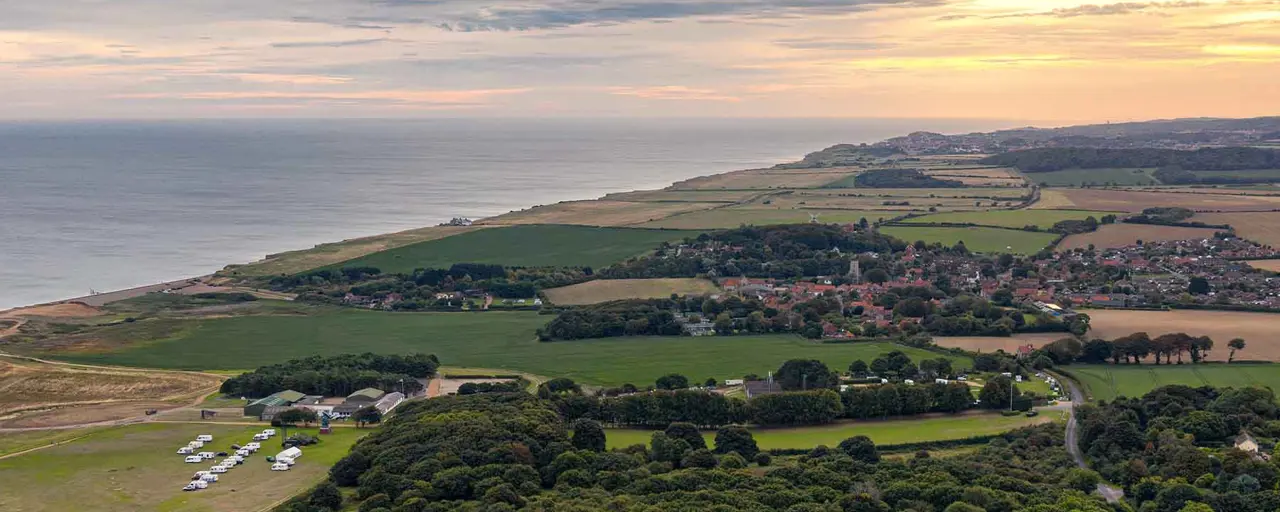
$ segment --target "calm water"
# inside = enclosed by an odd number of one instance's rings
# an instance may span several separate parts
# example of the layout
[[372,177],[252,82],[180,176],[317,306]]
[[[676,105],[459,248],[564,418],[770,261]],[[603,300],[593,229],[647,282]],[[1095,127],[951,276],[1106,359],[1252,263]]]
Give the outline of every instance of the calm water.
[[661,187],[684,178],[792,160],[833,143],[874,141],[915,130],[962,131],[1012,126],[1018,123],[985,121],[875,120],[564,121],[424,120],[420,121],[260,121],[0,123],[0,309],[85,295],[90,289],[113,290],[213,272],[230,263],[250,262],[270,253],[310,247],[319,243],[436,224],[455,216],[478,218],[562,200],[596,198],[608,192]]

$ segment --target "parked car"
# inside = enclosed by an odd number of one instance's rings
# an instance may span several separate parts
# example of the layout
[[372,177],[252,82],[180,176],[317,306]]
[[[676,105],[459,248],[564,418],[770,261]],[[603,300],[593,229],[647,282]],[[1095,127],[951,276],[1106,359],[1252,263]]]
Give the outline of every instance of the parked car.
[[228,455],[228,452],[224,451],[221,451],[216,453],[217,456],[224,457]]
[[184,458],[184,463],[196,463],[203,462],[204,458],[198,455],[190,455]]
[[277,462],[272,465],[271,468],[272,471],[287,471],[291,468],[289,465],[281,462]]

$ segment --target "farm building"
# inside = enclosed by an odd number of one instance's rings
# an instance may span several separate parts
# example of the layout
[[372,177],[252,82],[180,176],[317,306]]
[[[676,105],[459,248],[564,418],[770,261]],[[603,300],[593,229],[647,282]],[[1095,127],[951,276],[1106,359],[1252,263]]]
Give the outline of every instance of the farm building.
[[384,391],[374,388],[363,388],[347,396],[345,402],[348,403],[373,403],[378,401],[383,398],[386,393]]
[[398,392],[394,392],[385,395],[373,405],[383,414],[386,414],[402,402],[404,401],[405,395]]
[[260,399],[255,400],[244,407],[244,416],[251,416],[258,417],[262,415],[268,407],[288,407],[306,398],[305,394],[292,390],[281,391]]

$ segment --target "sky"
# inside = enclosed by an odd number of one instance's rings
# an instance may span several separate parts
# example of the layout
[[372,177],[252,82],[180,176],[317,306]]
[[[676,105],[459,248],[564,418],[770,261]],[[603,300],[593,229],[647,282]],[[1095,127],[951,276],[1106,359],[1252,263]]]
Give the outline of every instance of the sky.
[[1097,3],[1061,0],[91,0],[0,1],[0,119],[201,118],[242,117],[812,117],[1018,119],[1097,122],[1182,117],[1242,117],[1280,114],[1280,0],[1222,0]]

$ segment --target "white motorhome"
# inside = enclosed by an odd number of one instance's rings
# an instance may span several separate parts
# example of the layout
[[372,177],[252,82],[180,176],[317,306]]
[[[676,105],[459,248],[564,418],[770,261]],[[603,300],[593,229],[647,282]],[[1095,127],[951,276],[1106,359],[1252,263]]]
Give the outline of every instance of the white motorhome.
[[247,449],[252,451],[256,451],[261,448],[261,444],[257,442],[250,442],[243,446],[243,449]]
[[287,471],[291,468],[289,465],[281,462],[277,462],[272,465],[271,468],[272,471]]
[[199,463],[204,461],[204,458],[198,455],[190,455],[184,458],[184,463]]
[[237,456],[243,457],[251,454],[251,451],[247,449],[242,448],[242,449],[236,451],[235,454]]
[[188,447],[197,448],[201,448],[204,446],[204,442],[200,441],[193,441],[188,443]]
[[202,434],[204,435],[199,435],[196,437],[196,441],[205,442],[209,442],[213,441],[213,436],[208,434]]
[[274,457],[278,460],[281,459],[287,459],[291,460],[296,459],[302,456],[302,450],[297,447],[291,447],[281,452]]
[[268,440],[270,436],[260,433],[254,435],[253,438],[254,441],[263,441]]

